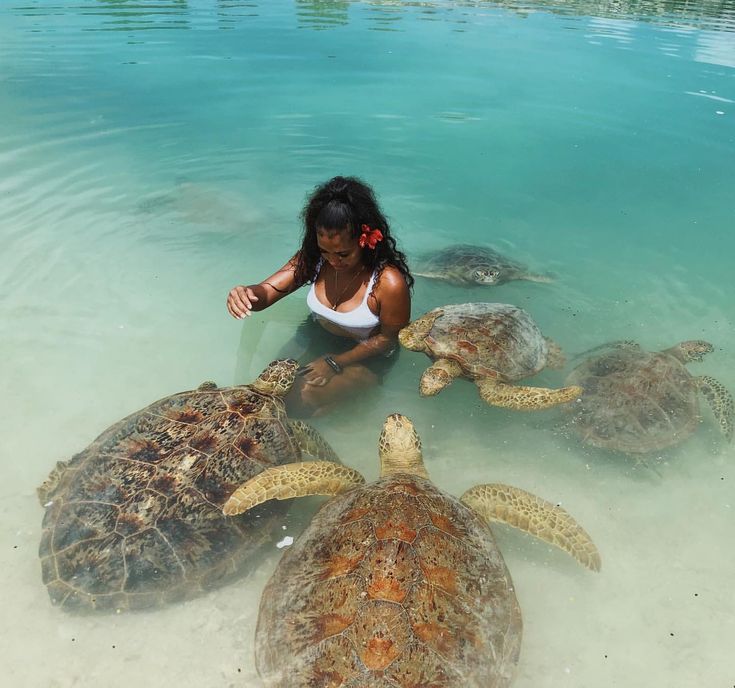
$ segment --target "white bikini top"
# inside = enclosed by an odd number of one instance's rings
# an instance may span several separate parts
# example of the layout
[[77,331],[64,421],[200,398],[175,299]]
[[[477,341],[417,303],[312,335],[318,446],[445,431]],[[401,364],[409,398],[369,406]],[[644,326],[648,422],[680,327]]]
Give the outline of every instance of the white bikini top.
[[[365,294],[360,305],[350,311],[344,312],[338,312],[323,304],[317,297],[315,290],[316,280],[312,283],[307,295],[307,305],[312,313],[312,317],[316,320],[323,320],[336,325],[358,340],[366,340],[379,324],[379,318],[368,308],[367,301],[372,289],[376,276],[376,271],[373,271],[366,288]],[[317,266],[317,277],[324,262],[320,261]]]

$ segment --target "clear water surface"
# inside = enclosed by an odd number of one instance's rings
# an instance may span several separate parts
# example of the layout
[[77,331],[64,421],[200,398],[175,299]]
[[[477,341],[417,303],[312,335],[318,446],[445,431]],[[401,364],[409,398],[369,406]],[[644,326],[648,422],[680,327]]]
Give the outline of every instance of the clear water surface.
[[[208,0],[5,0],[0,7],[0,320],[2,483],[0,548],[4,682],[17,687],[258,686],[251,652],[259,593],[278,559],[276,544],[251,576],[198,599],[148,613],[74,617],[51,606],[41,582],[37,553],[42,512],[34,493],[57,460],[70,458],[109,424],[156,399],[212,378],[222,385],[250,380],[303,318],[306,306],[298,295],[244,323],[229,318],[223,300],[233,284],[258,280],[284,261],[297,244],[299,208],[311,187],[336,173],[358,174],[373,184],[408,255],[456,241],[485,242],[558,278],[553,285],[516,282],[485,291],[417,281],[414,314],[443,303],[490,299],[522,305],[572,355],[611,339],[632,338],[655,350],[692,337],[710,340],[716,351],[691,370],[712,375],[735,391],[735,313],[733,287],[735,244],[735,5],[731,2],[340,2]],[[523,414],[486,407],[469,383],[459,382],[434,399],[419,399],[416,384],[427,359],[407,352],[383,388],[317,424],[345,460],[372,478],[377,475],[376,440],[385,414],[398,409],[413,417],[424,439],[428,467],[437,484],[456,495],[477,482],[506,481],[564,505],[591,533],[603,555],[603,572],[593,576],[550,548],[507,528],[494,529],[516,585],[526,624],[517,688],[648,686],[728,688],[735,685],[733,575],[733,446],[722,442],[708,412],[692,439],[641,464],[581,446],[564,432],[559,412]],[[544,370],[535,381],[558,386],[564,373]],[[284,534],[298,534],[298,515],[284,522]]]

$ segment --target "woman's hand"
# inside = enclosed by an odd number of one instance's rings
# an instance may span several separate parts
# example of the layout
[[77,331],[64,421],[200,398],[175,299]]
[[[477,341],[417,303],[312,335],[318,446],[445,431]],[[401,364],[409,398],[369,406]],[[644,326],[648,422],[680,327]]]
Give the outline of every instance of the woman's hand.
[[238,285],[229,292],[227,299],[227,309],[232,316],[238,319],[242,319],[247,316],[250,316],[253,310],[253,304],[259,300],[250,286]]
[[302,373],[305,384],[316,386],[325,386],[336,373],[326,361],[322,357],[310,363],[302,369]]

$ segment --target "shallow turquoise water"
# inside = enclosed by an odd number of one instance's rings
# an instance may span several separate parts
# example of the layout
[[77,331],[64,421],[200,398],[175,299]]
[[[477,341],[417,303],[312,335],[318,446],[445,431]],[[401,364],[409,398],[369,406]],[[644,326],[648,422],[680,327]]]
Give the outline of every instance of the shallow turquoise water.
[[[336,173],[358,174],[373,184],[408,255],[456,241],[486,242],[558,280],[551,285],[516,282],[492,289],[464,289],[417,280],[414,314],[442,303],[487,300],[521,304],[571,355],[611,339],[632,338],[655,350],[692,337],[710,340],[717,349],[692,372],[711,374],[735,391],[735,311],[732,274],[735,249],[735,7],[732,3],[603,5],[467,2],[16,2],[0,5],[0,355],[5,402],[0,420],[3,454],[2,551],[5,673],[15,686],[161,685],[207,686],[258,685],[250,653],[259,592],[278,558],[276,548],[252,576],[206,597],[152,613],[76,618],[52,608],[42,585],[36,553],[42,513],[33,492],[55,463],[87,445],[105,426],[157,398],[213,378],[222,385],[250,380],[304,317],[304,302],[297,295],[243,324],[228,317],[223,300],[233,284],[258,280],[280,265],[297,245],[299,211],[308,189]],[[560,413],[518,414],[482,406],[471,384],[459,382],[435,399],[420,399],[415,388],[427,359],[406,351],[383,389],[317,424],[346,461],[373,477],[377,474],[375,443],[384,415],[397,409],[413,417],[424,440],[429,470],[437,483],[456,495],[477,482],[504,481],[564,504],[594,537],[603,556],[603,572],[595,577],[528,538],[500,527],[496,530],[524,611],[525,633],[516,686],[733,686],[735,675],[730,646],[735,633],[732,594],[733,446],[722,443],[709,414],[691,440],[648,461],[653,469],[584,448],[563,433]],[[564,374],[544,370],[534,381],[558,386]],[[298,516],[283,524],[295,536]]]

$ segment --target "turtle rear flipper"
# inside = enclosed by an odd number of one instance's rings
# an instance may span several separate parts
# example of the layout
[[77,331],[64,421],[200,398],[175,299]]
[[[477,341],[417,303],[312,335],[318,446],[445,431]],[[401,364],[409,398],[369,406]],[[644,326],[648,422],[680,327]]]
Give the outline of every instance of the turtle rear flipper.
[[503,522],[535,536],[566,551],[583,565],[594,571],[599,571],[601,567],[601,559],[598,551],[591,538],[567,511],[523,490],[503,484],[486,484],[472,487],[459,500],[489,522]]
[[476,381],[481,398],[490,405],[519,410],[540,410],[548,408],[577,399],[582,394],[583,390],[580,386],[571,386],[555,389],[506,384],[491,378],[484,378]]
[[700,376],[695,379],[701,392],[707,401],[720,427],[722,433],[729,442],[733,437],[733,429],[735,425],[735,408],[732,395],[719,381],[710,376]]
[[355,470],[330,461],[318,461],[288,464],[269,468],[244,483],[233,492],[223,507],[223,514],[232,516],[243,513],[271,499],[282,500],[311,495],[336,495],[354,486],[365,483],[363,476]]
[[548,337],[544,337],[547,344],[548,349],[546,363],[546,367],[559,370],[564,368],[566,362],[566,358],[560,346],[552,339]]
[[322,436],[322,435],[311,426],[304,422],[299,420],[290,420],[289,424],[294,433],[294,437],[302,453],[315,460],[326,461],[337,463],[341,463],[340,459],[329,444]]

